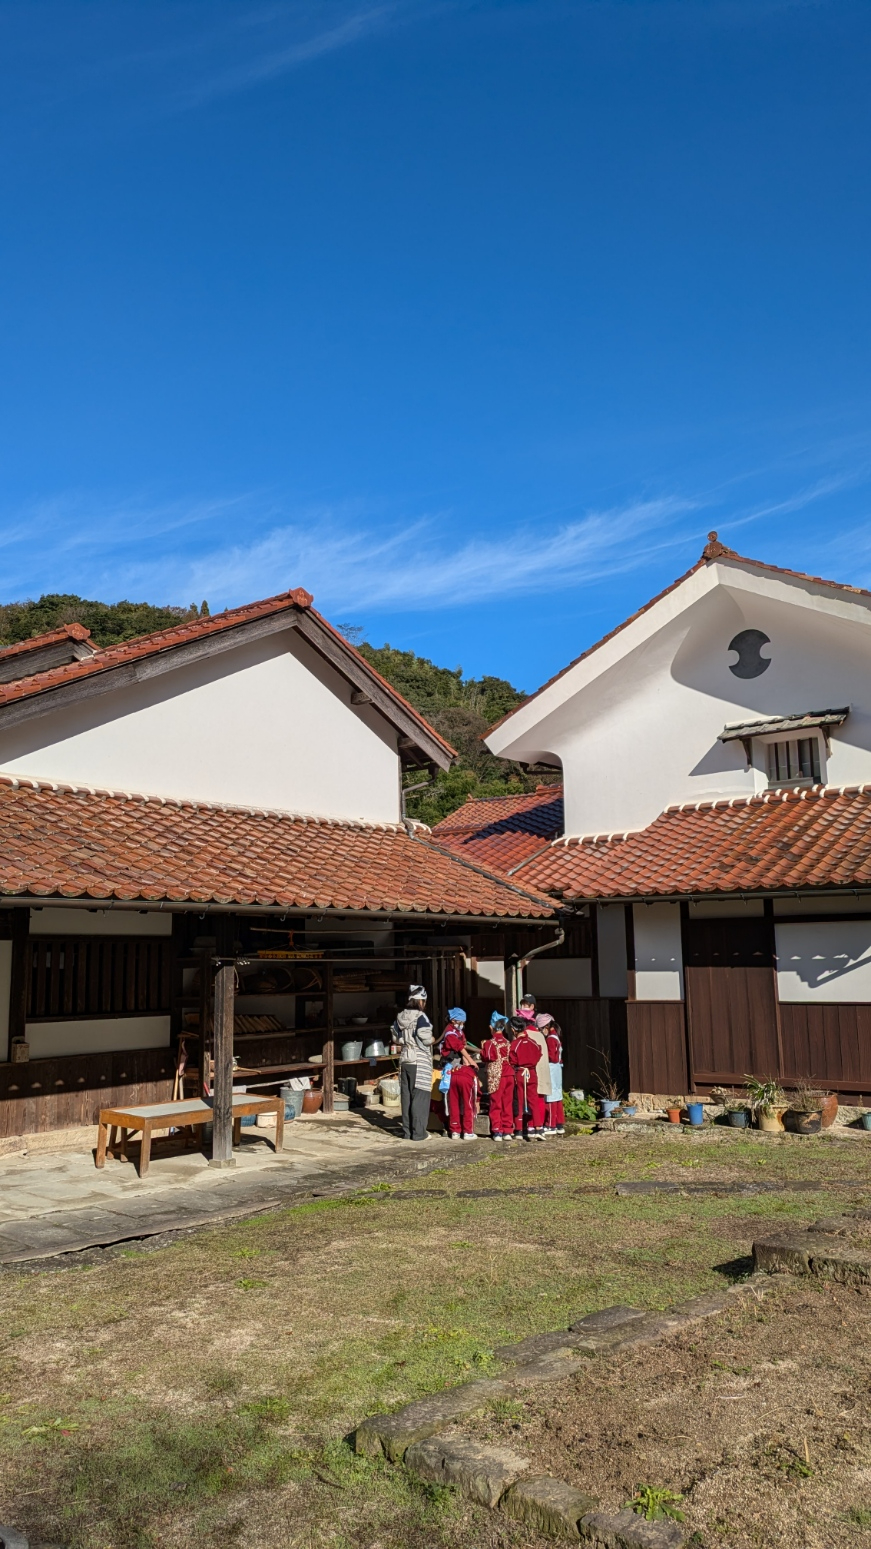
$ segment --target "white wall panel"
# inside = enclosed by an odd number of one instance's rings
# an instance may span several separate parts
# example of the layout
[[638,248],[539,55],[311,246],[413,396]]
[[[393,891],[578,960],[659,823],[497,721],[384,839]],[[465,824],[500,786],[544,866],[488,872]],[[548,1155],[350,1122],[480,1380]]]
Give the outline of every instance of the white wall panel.
[[170,1039],[170,1018],[145,1016],[52,1022],[27,1024],[26,1033],[32,1059],[112,1051],[167,1047]]
[[683,992],[682,952],[680,906],[676,904],[634,904],[633,909],[635,947],[635,991],[637,1000],[681,1000]]
[[779,998],[785,1002],[871,1002],[871,921],[845,920],[819,923],[775,924]]

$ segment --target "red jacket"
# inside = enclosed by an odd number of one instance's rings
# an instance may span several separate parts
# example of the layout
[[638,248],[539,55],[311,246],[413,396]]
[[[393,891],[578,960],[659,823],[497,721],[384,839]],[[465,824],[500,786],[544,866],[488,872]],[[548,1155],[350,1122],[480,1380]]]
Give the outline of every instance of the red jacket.
[[460,1057],[465,1049],[466,1045],[466,1038],[464,1030],[454,1024],[449,1024],[442,1039],[439,1052],[443,1058],[452,1060]]
[[507,1059],[509,1054],[509,1041],[501,1034],[496,1034],[485,1041],[481,1048],[481,1058],[484,1063],[490,1063]]
[[553,1064],[561,1064],[563,1057],[562,1045],[559,1037],[556,1033],[545,1030],[546,1039],[548,1051],[549,1062]]
[[519,1033],[511,1043],[509,1056],[511,1065],[535,1069],[542,1056],[541,1046],[526,1033]]

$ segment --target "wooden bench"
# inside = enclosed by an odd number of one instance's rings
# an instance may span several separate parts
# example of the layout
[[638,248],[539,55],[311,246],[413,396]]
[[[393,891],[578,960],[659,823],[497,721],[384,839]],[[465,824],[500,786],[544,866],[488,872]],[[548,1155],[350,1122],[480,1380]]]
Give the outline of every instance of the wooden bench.
[[[127,1162],[127,1138],[132,1133],[141,1132],[139,1176],[144,1177],[149,1170],[152,1135],[154,1131],[203,1125],[213,1121],[213,1107],[201,1099],[187,1099],[180,1101],[147,1105],[101,1109],[99,1115],[98,1139],[95,1162],[97,1168],[104,1168],[107,1152],[115,1157],[115,1135],[119,1132],[119,1160]],[[261,1097],[235,1092],[232,1099],[234,1146],[241,1144],[241,1118],[266,1113],[276,1114],[274,1149],[277,1155],[282,1150],[284,1123],[284,1101],[276,1097]]]

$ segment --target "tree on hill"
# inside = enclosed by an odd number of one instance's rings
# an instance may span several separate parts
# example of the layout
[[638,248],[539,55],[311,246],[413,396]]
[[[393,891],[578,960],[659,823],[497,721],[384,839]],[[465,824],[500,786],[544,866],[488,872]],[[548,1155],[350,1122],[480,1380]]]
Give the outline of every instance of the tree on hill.
[[[361,640],[357,645],[365,659],[424,716],[457,751],[458,759],[449,771],[440,771],[428,787],[407,797],[407,813],[431,826],[461,806],[468,797],[500,796],[534,790],[538,783],[560,779],[555,771],[528,772],[519,764],[494,757],[481,740],[488,727],[523,702],[526,696],[506,680],[487,675],[479,679],[465,679],[461,667],[450,669],[437,666],[429,660],[388,645],[377,648]],[[407,775],[406,784],[418,784],[419,775]],[[357,632],[346,626],[339,626],[350,639]]]
[[199,608],[194,603],[188,608],[124,601],[111,605],[82,598],[74,594],[45,594],[36,601],[30,600],[0,605],[0,647],[14,644],[46,633],[65,623],[79,622],[89,629],[95,644],[105,647],[209,614],[208,604],[204,601]]

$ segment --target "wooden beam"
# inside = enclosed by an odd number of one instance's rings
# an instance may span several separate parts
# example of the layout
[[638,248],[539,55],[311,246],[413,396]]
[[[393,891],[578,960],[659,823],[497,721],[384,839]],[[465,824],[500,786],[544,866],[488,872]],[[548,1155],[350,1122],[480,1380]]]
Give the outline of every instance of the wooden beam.
[[236,1165],[232,1155],[233,1135],[232,1095],[233,1091],[233,1052],[235,985],[235,969],[232,963],[219,965],[215,981],[214,1044],[213,1121],[212,1166],[226,1167]]
[[331,1114],[334,1110],[335,1050],[334,1023],[334,997],[333,990],[334,972],[332,963],[328,962],[324,964],[324,1002],[326,1034],[322,1049],[323,1057],[323,1100],[322,1111],[326,1114]]

